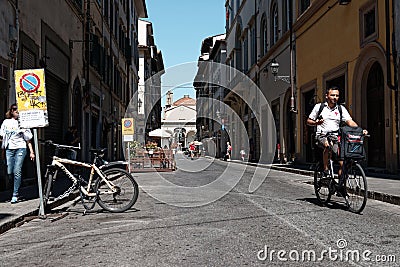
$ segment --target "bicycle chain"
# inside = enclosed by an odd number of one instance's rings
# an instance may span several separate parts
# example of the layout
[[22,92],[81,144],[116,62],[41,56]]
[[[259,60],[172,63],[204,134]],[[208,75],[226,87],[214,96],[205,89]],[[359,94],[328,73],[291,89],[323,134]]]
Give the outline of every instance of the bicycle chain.
[[71,187],[68,188],[64,193],[53,200],[53,202],[54,202],[69,196],[72,192],[78,188],[77,185],[78,180],[76,179],[72,180],[74,181]]

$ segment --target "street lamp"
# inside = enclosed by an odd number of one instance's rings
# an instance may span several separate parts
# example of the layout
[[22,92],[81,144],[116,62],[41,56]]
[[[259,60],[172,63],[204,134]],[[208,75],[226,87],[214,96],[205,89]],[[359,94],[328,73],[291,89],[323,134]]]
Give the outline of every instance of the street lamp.
[[139,97],[138,103],[138,107],[139,113],[142,105],[142,101]]
[[282,80],[283,81],[289,84],[291,84],[291,81],[290,76],[281,76],[277,75],[279,70],[279,63],[274,61],[273,61],[270,66],[271,71],[274,76],[274,81]]
[[[294,113],[297,113],[297,110],[295,109],[294,102],[295,97],[294,96],[294,85],[291,80],[292,77],[290,76],[281,76],[277,75],[279,70],[279,63],[274,60],[271,63],[270,67],[271,71],[274,76],[274,81],[282,80],[283,81],[290,85],[291,85],[291,107],[290,111]],[[292,61],[291,63],[291,73],[292,71]]]

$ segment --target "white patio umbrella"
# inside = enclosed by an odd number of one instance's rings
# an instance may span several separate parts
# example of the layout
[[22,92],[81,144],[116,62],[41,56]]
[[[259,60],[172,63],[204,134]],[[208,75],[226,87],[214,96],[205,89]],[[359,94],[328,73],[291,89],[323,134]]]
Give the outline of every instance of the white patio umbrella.
[[149,131],[149,136],[154,137],[168,138],[172,136],[172,132],[170,132],[170,131],[159,128],[154,130],[150,132]]

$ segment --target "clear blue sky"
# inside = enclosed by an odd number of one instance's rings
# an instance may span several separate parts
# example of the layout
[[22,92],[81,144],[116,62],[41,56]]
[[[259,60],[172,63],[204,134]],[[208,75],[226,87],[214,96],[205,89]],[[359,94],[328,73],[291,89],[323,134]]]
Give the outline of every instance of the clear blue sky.
[[[201,43],[207,37],[225,33],[225,1],[221,0],[146,0],[146,3],[148,16],[145,20],[152,22],[155,41],[158,49],[162,51],[165,69],[184,63],[197,61],[200,54]],[[187,89],[178,89],[174,91],[174,100],[181,98],[184,94],[188,94],[195,99],[195,93],[193,89],[185,88]],[[165,99],[163,96],[162,104],[164,107]]]

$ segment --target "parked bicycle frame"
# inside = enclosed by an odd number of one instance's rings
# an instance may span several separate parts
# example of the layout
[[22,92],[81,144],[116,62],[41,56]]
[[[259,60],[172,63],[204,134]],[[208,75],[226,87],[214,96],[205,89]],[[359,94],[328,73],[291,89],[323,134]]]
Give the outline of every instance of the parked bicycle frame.
[[[94,207],[96,202],[104,209],[113,212],[122,212],[127,210],[134,205],[138,197],[138,186],[132,175],[122,169],[115,168],[103,170],[97,165],[105,163],[102,159],[105,149],[93,149],[89,150],[94,154],[94,159],[92,164],[82,162],[58,157],[58,153],[59,149],[81,149],[77,147],[56,144],[50,141],[44,143],[49,146],[53,146],[55,150],[51,165],[48,165],[45,177],[46,181],[44,187],[44,202],[46,206],[50,199],[51,188],[59,172],[63,172],[73,183],[64,193],[57,197],[54,201],[64,198],[71,194],[74,190],[79,189],[81,200],[86,212]],[[82,168],[90,169],[90,173],[86,180],[79,174],[73,174],[64,164],[75,166]]]

